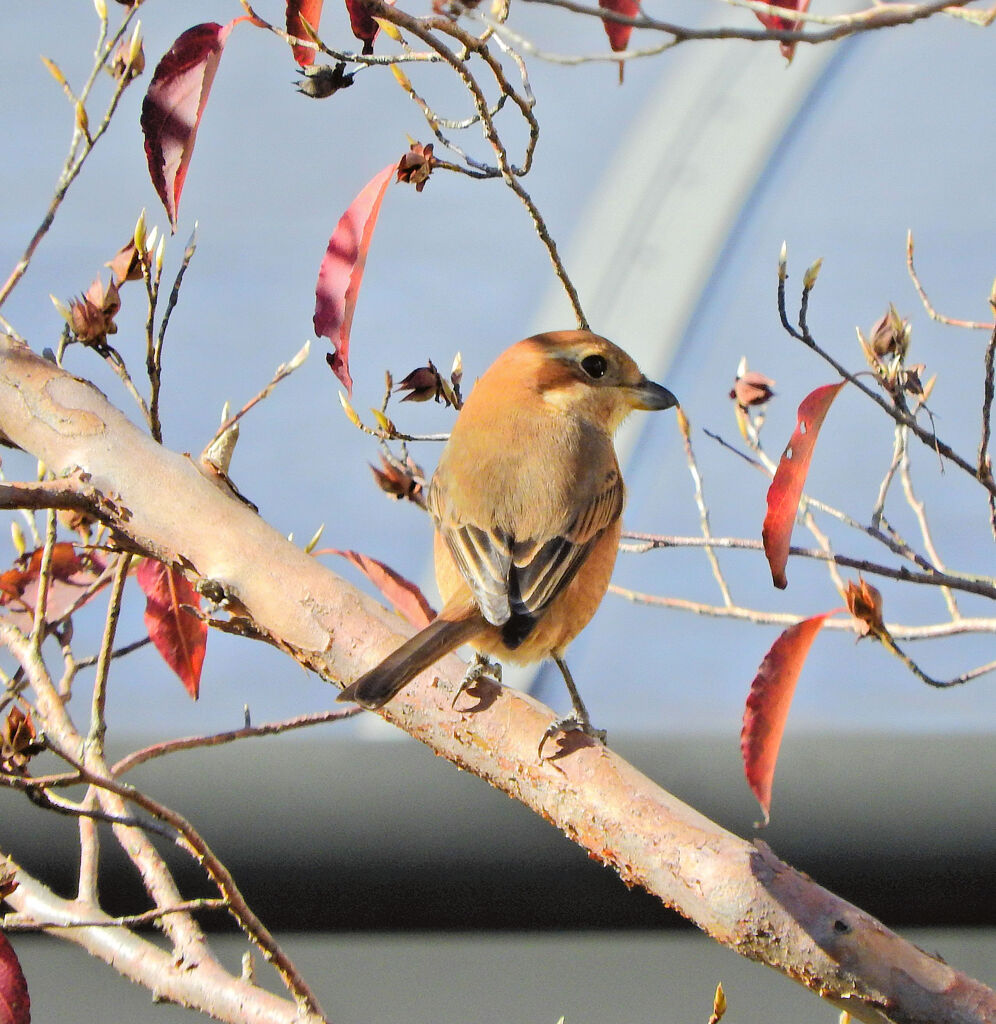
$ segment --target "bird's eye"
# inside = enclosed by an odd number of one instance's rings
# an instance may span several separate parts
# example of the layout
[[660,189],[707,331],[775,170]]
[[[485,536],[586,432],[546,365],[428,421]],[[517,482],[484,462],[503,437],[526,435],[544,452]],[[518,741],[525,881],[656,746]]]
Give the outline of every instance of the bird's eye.
[[580,364],[582,368],[589,377],[596,379],[603,377],[607,369],[607,361],[603,356],[596,354],[591,354],[582,359]]

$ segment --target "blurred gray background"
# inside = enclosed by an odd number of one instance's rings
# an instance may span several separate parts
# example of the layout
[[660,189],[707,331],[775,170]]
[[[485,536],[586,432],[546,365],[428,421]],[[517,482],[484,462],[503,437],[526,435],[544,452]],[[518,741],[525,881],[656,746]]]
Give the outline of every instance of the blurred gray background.
[[[946,18],[829,47],[800,48],[789,68],[772,45],[688,44],[660,58],[629,64],[620,89],[614,64],[530,64],[542,134],[528,188],[559,242],[593,328],[621,343],[678,395],[689,418],[716,535],[759,537],[767,481],[701,430],[740,442],[727,396],[740,356],[777,381],[763,436],[773,456],[787,441],[801,397],[835,374],[781,331],[775,305],[775,266],[782,241],[788,242],[790,310],[807,264],[824,259],[809,318],[819,341],[853,369],[863,365],[853,328],[867,329],[891,301],[914,322],[912,359],[940,376],[931,401],[939,433],[969,455],[977,446],[985,333],[948,329],[926,318],[905,269],[905,232],[914,230],[918,270],[936,307],[948,315],[984,321],[996,262],[992,34]],[[715,981],[734,979],[729,1020],[836,1018],[799,989],[710,945],[519,808],[368,717],[344,727],[161,761],[139,780],[202,826],[270,925],[313,933],[294,942],[333,1019],[494,1020],[684,1020],[707,1017]],[[295,94],[293,61],[276,39],[242,24],[231,34],[201,127],[166,268],[174,273],[195,220],[200,242],[167,338],[164,426],[168,446],[197,453],[214,431],[225,400],[241,406],[310,335],[317,267],[338,217],[370,176],[430,132],[390,75],[364,71],[350,90],[321,104]],[[928,689],[878,646],[832,632],[819,637],[799,684],[776,782],[770,842],[778,853],[975,976],[993,984],[995,693],[991,676],[948,692]],[[351,338],[355,408],[380,405],[385,368],[399,378],[429,358],[443,368],[461,351],[468,385],[506,345],[533,331],[573,325],[525,211],[502,184],[437,173],[422,193],[391,187],[371,250]],[[609,597],[569,658],[594,719],[642,770],[734,831],[749,835],[758,812],[739,767],[739,724],[748,685],[777,630],[650,608]],[[432,598],[428,523],[416,509],[384,501],[368,474],[377,448],[345,421],[320,341],[306,364],[245,419],[231,474],[267,520],[304,543],[324,521],[326,545],[361,550],[422,583]],[[152,66],[185,27],[240,14],[234,0],[175,0],[142,8],[149,71],[134,86],[3,315],[37,348],[55,345],[61,322],[49,299],[81,293],[128,236],[142,207],[160,228],[167,223],[148,180],[137,117]],[[68,142],[73,112],[38,57],[53,58],[77,86],[86,72],[97,26],[90,4],[50,0],[4,11],[0,117],[7,146],[0,255],[10,268],[44,214]],[[238,727],[247,704],[256,723],[330,706],[330,690],[267,649],[212,634],[198,703],[192,704],[152,651],[137,652],[113,679],[108,727],[123,749],[160,737]],[[865,522],[893,449],[890,422],[846,388],[830,413],[807,489]],[[700,520],[673,416],[633,421],[626,436],[629,529],[696,535]],[[114,991],[106,1021],[188,1019],[122,983],[112,990],[108,969],[48,940],[17,938],[40,1021],[61,1019]],[[994,572],[985,503],[964,475],[916,447],[913,467],[943,557],[960,572]],[[1,792],[0,845],[61,889],[72,884],[71,823],[50,820],[7,791]],[[777,592],[756,553],[720,555],[739,604],[810,615],[841,603],[822,569],[792,561],[788,591]],[[615,581],[639,591],[717,603],[720,598],[702,551],[621,555]],[[600,24],[521,4],[512,22],[546,51],[601,54],[606,48]],[[909,647],[933,676],[954,675],[994,656],[991,634]],[[882,582],[887,620],[915,625],[944,618],[940,594]],[[125,288],[117,345],[138,367],[144,311],[134,284]],[[422,68],[412,81],[451,117],[468,112],[443,69]],[[445,431],[452,415],[432,405],[404,406],[394,418],[410,431]],[[753,23],[748,12],[689,2],[667,6],[669,18]],[[560,711],[567,704],[558,675],[544,671],[514,677]],[[130,412],[120,386],[83,350],[68,361]],[[344,13],[330,3],[322,24],[327,39],[351,47]],[[885,560],[868,539],[835,529],[837,550]],[[897,490],[887,511],[900,532],[919,540]],[[126,908],[136,896],[124,871],[103,886]],[[120,637],[140,637],[143,602],[132,601]],[[964,615],[992,615],[983,601],[961,601]],[[10,479],[34,469],[4,453]],[[430,468],[436,451],[426,444],[414,456]],[[283,5],[273,1],[259,11],[279,22]]]

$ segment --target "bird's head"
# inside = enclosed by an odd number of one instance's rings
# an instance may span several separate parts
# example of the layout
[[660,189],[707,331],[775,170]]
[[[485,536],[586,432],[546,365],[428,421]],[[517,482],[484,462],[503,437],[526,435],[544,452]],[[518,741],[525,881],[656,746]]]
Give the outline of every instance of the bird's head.
[[552,408],[593,421],[610,432],[614,431],[632,410],[664,410],[677,405],[677,399],[669,390],[647,378],[628,354],[607,339],[586,331],[564,331],[541,334],[521,342],[512,349],[524,362],[542,399]]

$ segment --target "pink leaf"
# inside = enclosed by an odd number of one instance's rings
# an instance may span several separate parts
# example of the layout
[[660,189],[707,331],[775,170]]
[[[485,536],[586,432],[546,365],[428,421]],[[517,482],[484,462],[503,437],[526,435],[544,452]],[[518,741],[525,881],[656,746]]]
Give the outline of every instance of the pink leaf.
[[368,250],[385,191],[397,169],[397,164],[393,163],[375,175],[356,197],[339,221],[331,237],[318,274],[314,323],[316,335],[328,337],[335,350],[326,357],[335,373],[351,395],[352,383],[348,364],[350,331],[358,293],[362,279]]
[[30,1000],[26,981],[17,957],[6,936],[0,933],[0,1024],[30,1024]]
[[435,617],[435,613],[417,585],[405,578],[383,563],[355,551],[328,549],[320,553],[337,555],[347,559],[364,573],[367,577],[391,603],[400,614],[415,628],[421,629],[428,625]]
[[745,708],[741,738],[741,747],[747,781],[761,806],[765,825],[769,820],[773,777],[787,716],[798,678],[813,641],[827,617],[836,612],[828,612],[805,620],[788,628],[779,636],[766,655],[751,685]]
[[[310,27],[317,32],[322,12],[324,0],[287,0],[286,9],[286,27],[289,35],[302,39],[311,38],[304,26],[303,21],[307,22]],[[298,64],[305,67],[311,66],[314,62],[317,51],[312,47],[295,44],[292,48],[294,57]]]
[[182,33],[157,66],[142,105],[141,125],[145,138],[145,149],[152,183],[165,207],[172,227],[175,232],[179,202],[201,119],[229,32],[237,22],[247,19],[243,16],[223,25],[207,23],[195,26]]
[[[757,17],[766,28],[781,31],[796,31],[800,29],[803,23],[801,20],[784,18],[780,16],[761,12],[755,12]],[[773,6],[777,6],[785,9],[789,12],[805,13],[808,9],[810,0],[766,0]],[[780,50],[783,56],[790,62],[795,54],[796,42],[780,42]]]
[[148,599],[144,619],[151,640],[163,658],[178,676],[194,700],[198,697],[200,676],[206,648],[207,624],[183,606],[188,605],[200,609],[200,596],[187,579],[181,573],[151,558],[141,560],[136,573],[136,579]]
[[774,584],[779,590],[788,586],[785,570],[789,554],[791,535],[816,441],[824,419],[834,399],[846,381],[837,384],[820,387],[809,394],[799,406],[797,426],[783,454],[767,494],[767,512],[762,531],[762,537]]

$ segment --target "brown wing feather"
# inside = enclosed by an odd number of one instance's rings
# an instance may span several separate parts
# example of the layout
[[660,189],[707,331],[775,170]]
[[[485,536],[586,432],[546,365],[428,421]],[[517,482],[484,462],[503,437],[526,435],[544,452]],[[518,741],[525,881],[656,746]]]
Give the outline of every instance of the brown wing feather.
[[505,639],[509,646],[518,646],[549,604],[573,578],[598,538],[620,516],[623,505],[623,484],[617,471],[609,475],[604,488],[587,504],[576,510],[560,532],[552,537],[517,539],[501,531],[485,529],[456,519],[448,505],[445,494],[435,479],[429,493],[428,505],[438,530],[470,588],[485,618],[494,625],[509,627]]
[[537,619],[544,609],[567,585],[584,562],[591,548],[602,534],[621,515],[623,504],[623,488],[619,474],[615,473],[604,488],[588,503],[576,511],[574,517],[560,534],[542,543],[520,542],[513,548],[513,565],[510,577],[511,604],[513,613]]

